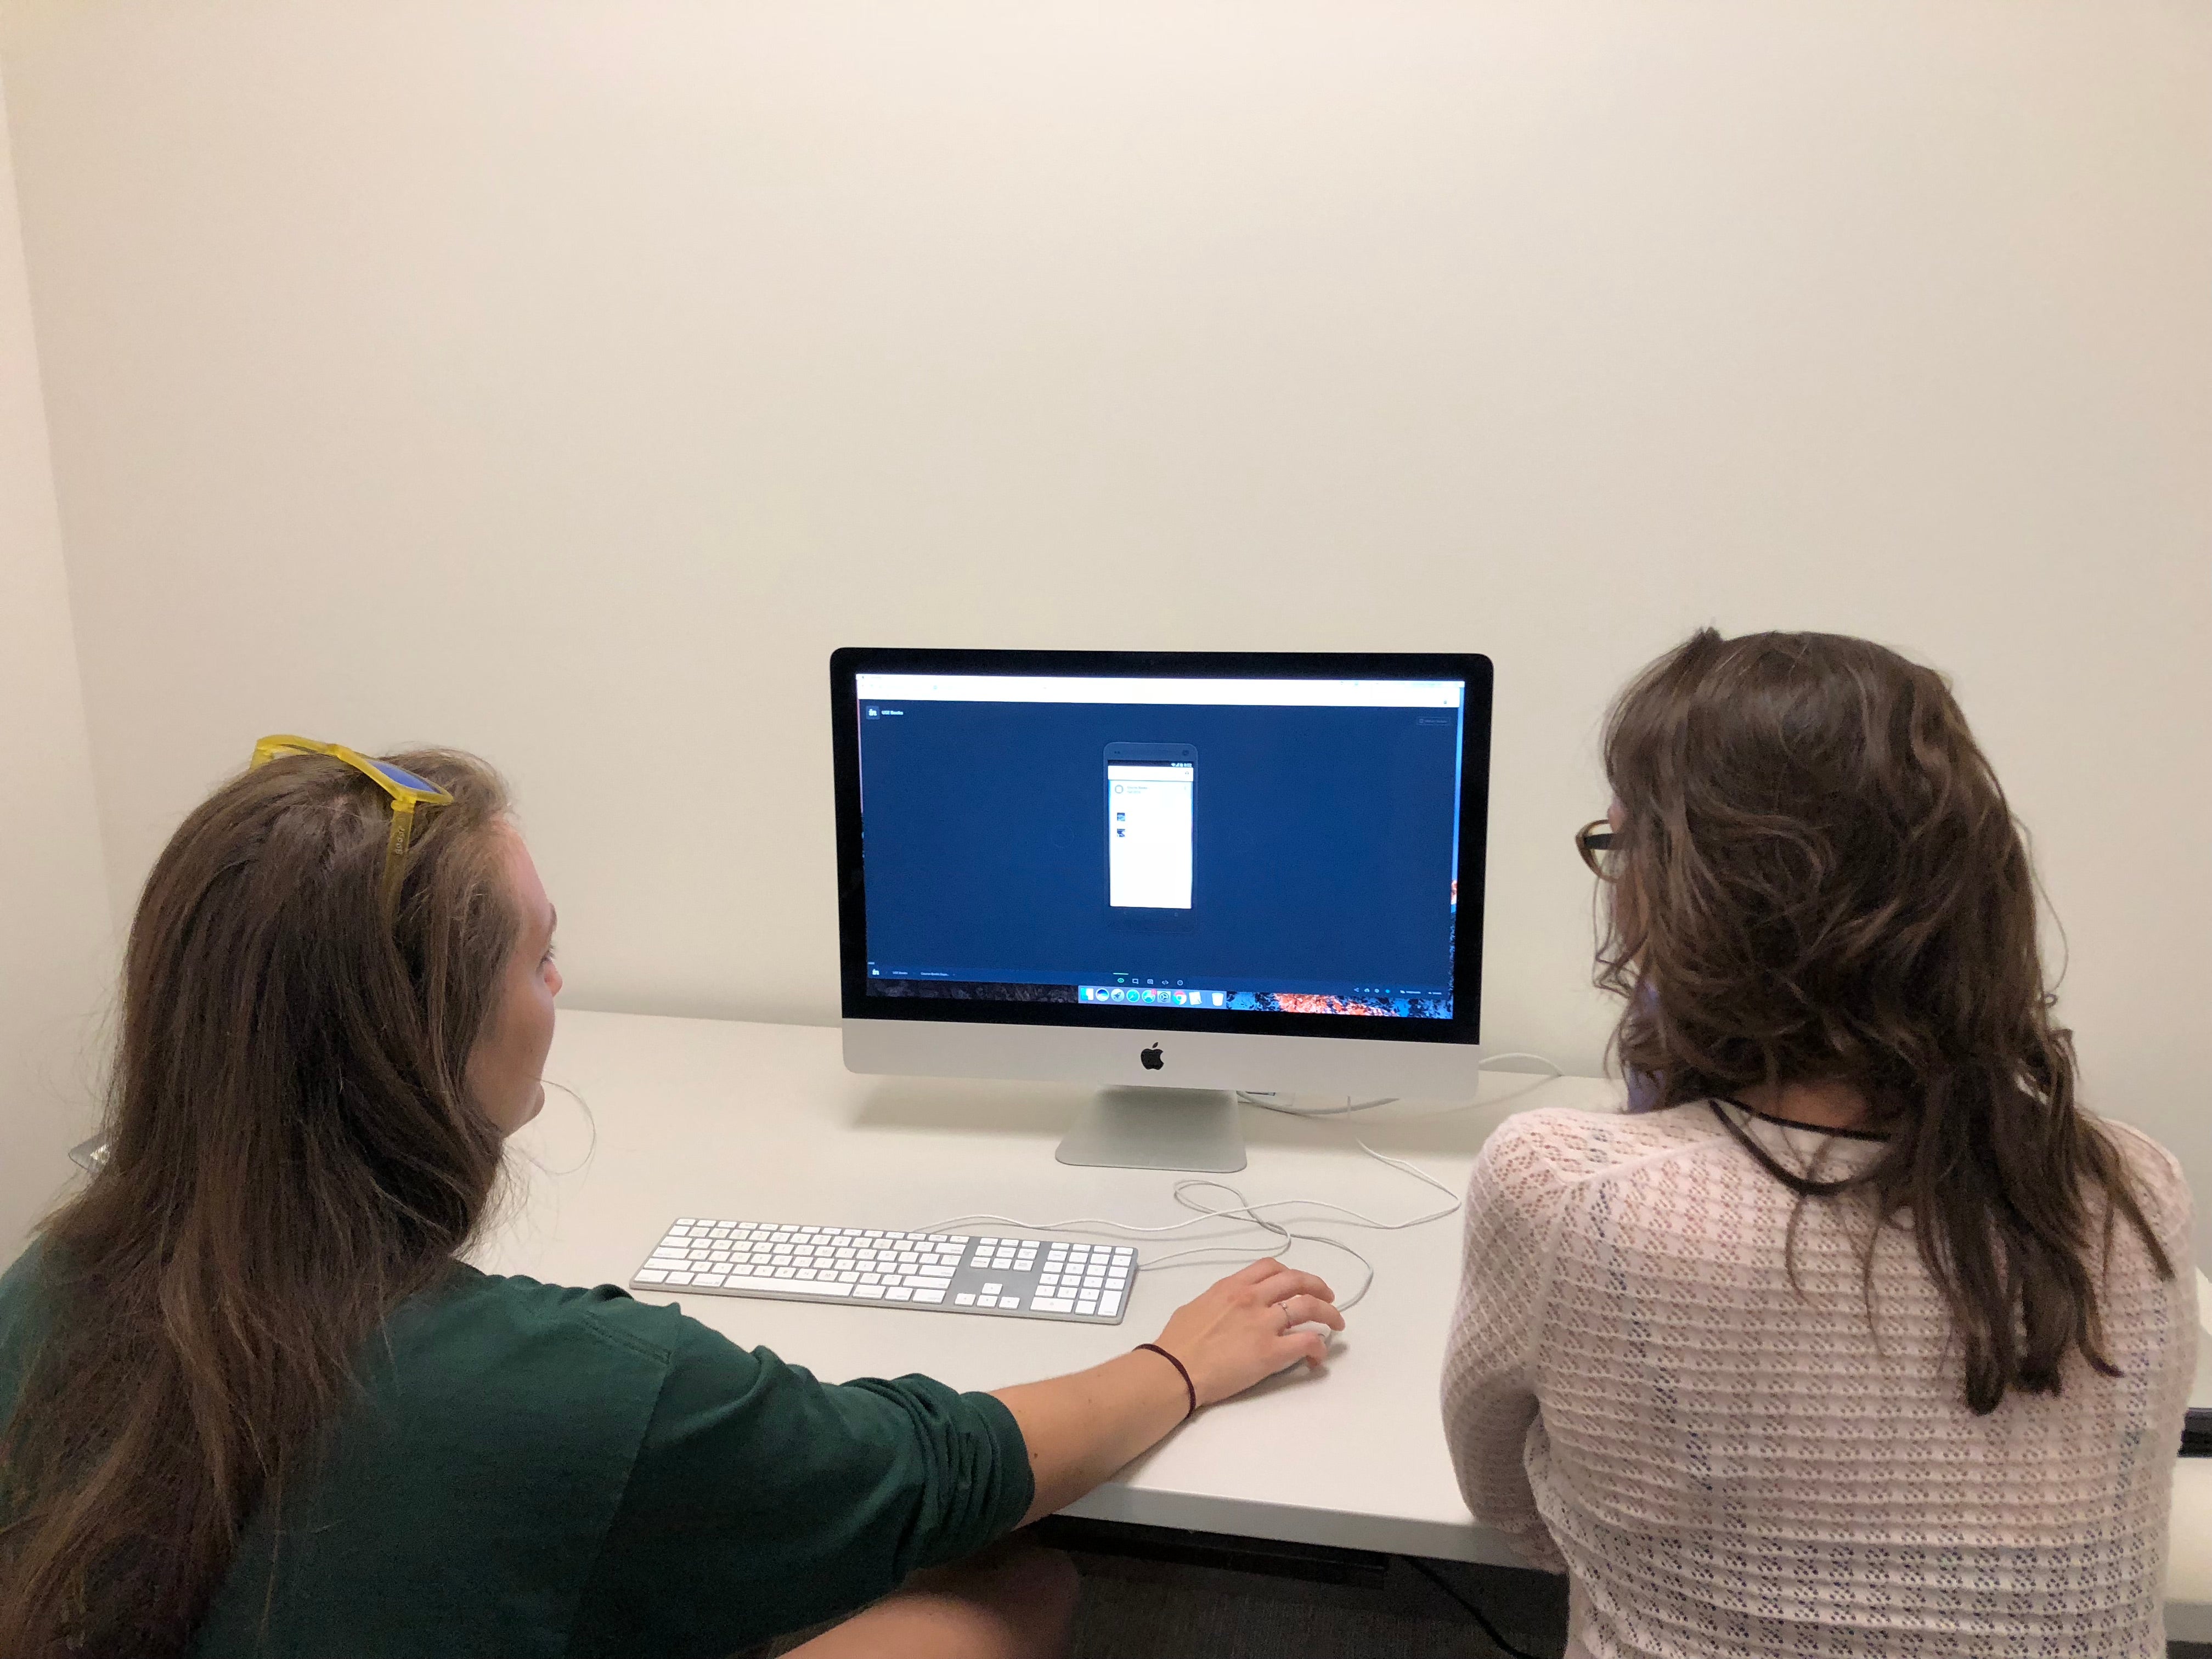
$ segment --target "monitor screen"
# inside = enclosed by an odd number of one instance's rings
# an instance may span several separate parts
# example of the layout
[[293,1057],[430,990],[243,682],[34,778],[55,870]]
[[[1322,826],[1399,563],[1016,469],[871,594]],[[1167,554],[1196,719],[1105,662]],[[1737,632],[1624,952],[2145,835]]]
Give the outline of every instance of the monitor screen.
[[[1142,1014],[1145,1020],[1256,1030],[1361,1018],[1444,1029],[1468,1021],[1474,984],[1460,952],[1464,849],[1472,845],[1479,891],[1480,788],[1468,769],[1487,770],[1488,663],[1483,659],[1417,659],[1424,672],[1373,673],[1393,659],[1205,658],[1196,672],[1073,672],[1055,662],[976,672],[969,653],[959,669],[851,662],[907,653],[841,652],[840,720],[848,720],[859,858],[860,939],[848,939],[848,981],[871,1016],[906,1014],[985,1018]],[[1331,672],[1332,660],[1355,660],[1366,672]]]

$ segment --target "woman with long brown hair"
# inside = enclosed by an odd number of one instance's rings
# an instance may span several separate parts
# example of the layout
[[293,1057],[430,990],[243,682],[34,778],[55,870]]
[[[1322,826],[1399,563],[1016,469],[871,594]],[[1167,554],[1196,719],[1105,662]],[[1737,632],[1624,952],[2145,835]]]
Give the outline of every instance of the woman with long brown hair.
[[2189,1195],[2174,1159],[2145,1135],[2085,1112],[2037,949],[2037,894],[2024,842],[1995,777],[1942,677],[1868,641],[1807,633],[1724,638],[1705,629],[1646,669],[1618,698],[1604,735],[1613,812],[1577,838],[1605,886],[1599,983],[1626,999],[1615,1042],[1637,1109],[1623,1116],[1538,1109],[1509,1121],[1486,1145],[1470,1185],[1463,1286],[1443,1388],[1448,1437],[1468,1505],[1536,1564],[1570,1573],[1571,1648],[1578,1659],[1729,1659],[2051,1653],[2147,1659],[2163,1654],[2161,1607],[2171,1477],[2196,1351]]
[[0,1281],[0,1654],[12,1659],[158,1659],[158,1656],[716,1655],[872,1604],[805,1648],[806,1655],[1019,1656],[1058,1650],[1073,1603],[1066,1562],[994,1541],[1081,1495],[1197,1410],[1325,1349],[1316,1326],[1342,1327],[1326,1284],[1265,1261],[1228,1278],[1173,1315],[1158,1343],[1068,1378],[966,1395],[920,1376],[827,1387],[764,1350],[743,1350],[671,1307],[479,1273],[459,1261],[492,1206],[506,1136],[536,1113],[555,1013],[554,915],[494,774],[463,755],[431,750],[377,759],[296,739],[271,739],[179,829],[149,877],[129,939],[105,1164]]

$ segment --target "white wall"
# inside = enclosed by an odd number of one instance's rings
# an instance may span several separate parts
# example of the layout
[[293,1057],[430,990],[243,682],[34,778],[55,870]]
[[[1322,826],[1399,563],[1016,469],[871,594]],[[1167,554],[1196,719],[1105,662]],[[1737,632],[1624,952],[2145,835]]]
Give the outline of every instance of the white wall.
[[90,1131],[110,984],[112,937],[87,732],[65,580],[18,221],[4,99],[0,97],[0,775],[5,795],[0,801],[0,1266],[13,1259],[24,1231],[73,1175],[65,1151]]
[[1693,0],[850,4],[519,0],[210,0],[195,6],[18,0],[3,47],[114,896],[125,901],[179,813],[271,728],[380,744],[434,738],[478,748],[511,771],[564,920],[564,964],[580,1006],[829,1020],[835,1006],[824,657],[837,643],[1484,649],[1498,665],[1486,1035],[1594,1066],[1609,1011],[1587,987],[1590,890],[1567,835],[1604,805],[1591,739],[1610,691],[1695,623],[1865,632],[1948,668],[2029,824],[2072,951],[2065,989],[2094,1102],[2165,1137],[2212,1195],[2200,958],[2212,919],[2212,9],[2179,0]]

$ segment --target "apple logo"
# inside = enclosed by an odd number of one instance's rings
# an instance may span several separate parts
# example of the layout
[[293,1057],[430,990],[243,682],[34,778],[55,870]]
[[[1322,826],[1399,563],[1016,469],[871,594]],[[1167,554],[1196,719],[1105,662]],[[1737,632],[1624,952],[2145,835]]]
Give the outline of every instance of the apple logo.
[[1164,1061],[1162,1048],[1156,1043],[1141,1051],[1139,1058],[1144,1069],[1156,1072],[1164,1068]]

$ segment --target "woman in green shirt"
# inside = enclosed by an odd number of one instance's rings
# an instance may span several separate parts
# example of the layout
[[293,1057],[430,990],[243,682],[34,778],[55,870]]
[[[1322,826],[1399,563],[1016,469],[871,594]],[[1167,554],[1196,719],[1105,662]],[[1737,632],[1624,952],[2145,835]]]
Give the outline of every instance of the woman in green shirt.
[[801,1650],[814,1659],[848,1655],[1014,1656],[1057,1651],[1072,1608],[1072,1575],[1056,1557],[994,1541],[1085,1492],[1195,1411],[1301,1359],[1317,1365],[1341,1317],[1320,1279],[1259,1261],[1176,1312],[1158,1343],[1070,1377],[969,1395],[918,1376],[835,1385],[614,1289],[574,1290],[482,1274],[458,1260],[483,1224],[501,1175],[503,1139],[537,1112],[560,979],[551,951],[554,915],[493,774],[465,756],[432,750],[382,760],[276,739],[183,823],[149,876],[129,939],[105,1164],[0,1281],[0,1653],[19,1659],[170,1656],[712,1656],[865,1608]]

